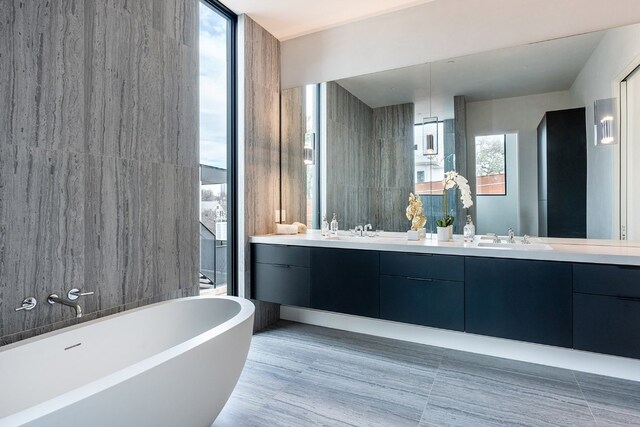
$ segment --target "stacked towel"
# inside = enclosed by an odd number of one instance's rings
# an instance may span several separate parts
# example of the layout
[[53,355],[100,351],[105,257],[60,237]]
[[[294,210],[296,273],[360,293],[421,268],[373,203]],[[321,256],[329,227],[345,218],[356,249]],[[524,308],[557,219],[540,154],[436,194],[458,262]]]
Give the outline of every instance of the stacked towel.
[[306,234],[307,230],[307,226],[304,224],[299,222],[295,222],[291,225],[293,225],[297,226],[299,235],[300,234]]
[[287,235],[298,234],[298,228],[296,225],[292,224],[284,224],[276,223],[276,234],[279,235]]
[[304,224],[299,222],[295,222],[292,224],[284,224],[276,223],[276,235],[291,235],[300,233],[301,234],[305,234],[307,231],[307,226]]

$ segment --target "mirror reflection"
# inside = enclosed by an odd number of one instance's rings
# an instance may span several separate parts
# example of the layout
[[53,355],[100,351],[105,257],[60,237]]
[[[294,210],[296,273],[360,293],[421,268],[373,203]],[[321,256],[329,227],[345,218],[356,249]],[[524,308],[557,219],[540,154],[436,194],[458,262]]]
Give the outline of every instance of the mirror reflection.
[[[369,223],[377,230],[406,231],[410,226],[404,214],[410,192],[421,196],[428,219],[427,230],[433,232],[444,201],[455,218],[454,232],[461,234],[467,213],[472,215],[479,234],[496,233],[504,235],[509,227],[520,235],[578,238],[640,240],[640,185],[640,171],[633,166],[640,163],[640,71],[640,24],[604,31],[499,50],[282,91],[282,199],[289,218],[305,218],[310,227],[319,228],[322,216],[336,213],[342,230]],[[442,181],[445,171],[456,170],[470,181],[474,202],[470,210],[463,209],[454,193],[447,202],[442,200]]]

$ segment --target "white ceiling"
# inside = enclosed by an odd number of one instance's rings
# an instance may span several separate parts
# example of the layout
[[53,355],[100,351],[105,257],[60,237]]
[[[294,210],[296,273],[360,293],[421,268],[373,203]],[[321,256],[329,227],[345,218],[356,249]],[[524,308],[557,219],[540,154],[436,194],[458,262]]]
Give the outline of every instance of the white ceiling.
[[338,80],[338,83],[372,108],[411,102],[416,104],[416,119],[433,115],[443,118],[453,118],[453,95],[465,95],[467,102],[505,98],[568,90],[605,33],[595,32],[582,35],[482,53],[432,63],[431,77],[433,90],[432,99],[432,113],[429,112],[429,64],[425,64]]
[[429,2],[434,0],[221,0],[225,5],[237,14],[245,13],[281,41],[355,21]]

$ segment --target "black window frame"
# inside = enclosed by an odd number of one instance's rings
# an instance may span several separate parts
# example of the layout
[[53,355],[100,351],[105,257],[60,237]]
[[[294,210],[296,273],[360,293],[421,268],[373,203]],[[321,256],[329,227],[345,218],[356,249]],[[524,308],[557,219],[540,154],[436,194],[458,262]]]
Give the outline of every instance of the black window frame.
[[238,16],[233,11],[217,0],[200,0],[200,3],[206,5],[227,20],[227,51],[228,55],[227,68],[227,112],[227,192],[227,200],[228,204],[227,211],[227,234],[231,237],[227,246],[227,295],[238,296],[237,264],[238,232],[237,204],[238,200],[237,187],[238,180],[237,171],[237,159],[238,155],[237,138],[237,28]]

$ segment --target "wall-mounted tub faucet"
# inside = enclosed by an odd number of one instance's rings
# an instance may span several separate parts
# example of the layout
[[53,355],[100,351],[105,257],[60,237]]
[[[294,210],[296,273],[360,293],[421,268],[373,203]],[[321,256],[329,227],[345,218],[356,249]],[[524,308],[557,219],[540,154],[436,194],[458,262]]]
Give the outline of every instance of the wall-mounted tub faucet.
[[58,303],[75,309],[76,314],[76,318],[81,318],[82,316],[82,310],[79,304],[64,299],[55,294],[50,294],[47,299],[48,303],[52,305]]
[[35,308],[37,304],[37,300],[33,297],[28,297],[23,300],[20,307],[16,308],[15,311],[19,311],[23,310],[25,311],[29,311]]
[[81,290],[77,288],[73,288],[68,292],[67,297],[69,300],[74,301],[83,296],[93,295],[95,293],[92,291],[88,292],[84,292]]

